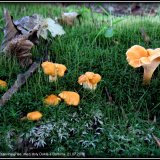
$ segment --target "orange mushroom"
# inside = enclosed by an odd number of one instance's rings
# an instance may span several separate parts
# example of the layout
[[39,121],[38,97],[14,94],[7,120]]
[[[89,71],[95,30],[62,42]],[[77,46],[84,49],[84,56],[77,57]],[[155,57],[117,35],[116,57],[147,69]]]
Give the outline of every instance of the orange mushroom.
[[62,64],[54,63],[46,61],[47,62],[43,62],[41,65],[45,74],[48,75],[49,75],[49,82],[52,82],[57,80],[57,77],[63,77],[64,75],[66,70],[67,70],[66,66]]
[[129,63],[132,67],[137,68],[142,66],[144,69],[143,80],[143,84],[146,85],[150,84],[150,81],[154,72],[160,63],[160,48],[154,49],[146,49],[143,47],[139,45],[135,45],[128,49],[126,53],[127,58],[126,58]]
[[86,73],[82,75],[78,78],[78,82],[80,85],[84,85],[82,86],[87,89],[94,90],[97,88],[97,83],[99,83],[101,79],[101,76],[98,74],[96,74],[92,72],[86,72]]
[[65,73],[66,69],[67,70],[66,66],[62,64],[54,63],[55,64],[58,77],[63,77]]
[[76,106],[80,103],[80,97],[78,93],[70,91],[65,91],[61,92],[58,96],[65,101],[66,104]]
[[58,104],[61,100],[60,98],[53,94],[52,94],[48,96],[44,99],[44,103],[47,105],[51,105],[54,106]]
[[42,115],[39,111],[36,111],[28,113],[26,118],[29,120],[35,121],[41,119]]
[[5,81],[1,80],[0,81],[0,87],[2,88],[6,88],[7,87],[7,83]]

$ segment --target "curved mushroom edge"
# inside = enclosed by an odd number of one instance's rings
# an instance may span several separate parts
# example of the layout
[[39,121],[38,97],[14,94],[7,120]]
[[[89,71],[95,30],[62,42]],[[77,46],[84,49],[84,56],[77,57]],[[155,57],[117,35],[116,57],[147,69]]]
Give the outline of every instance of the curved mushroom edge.
[[143,85],[147,85],[151,83],[150,82],[154,72],[160,63],[160,48],[152,49],[146,49],[143,47],[139,45],[135,45],[133,46],[127,50],[126,54],[127,58],[126,58],[129,64],[130,65],[134,68],[141,67],[141,65],[144,69],[143,78]]
[[79,84],[84,86],[83,87],[83,88],[91,90],[95,90],[97,88],[97,84],[101,81],[102,77],[98,74],[96,72],[96,74],[93,72],[86,72],[86,73],[80,76],[79,75],[78,82]]

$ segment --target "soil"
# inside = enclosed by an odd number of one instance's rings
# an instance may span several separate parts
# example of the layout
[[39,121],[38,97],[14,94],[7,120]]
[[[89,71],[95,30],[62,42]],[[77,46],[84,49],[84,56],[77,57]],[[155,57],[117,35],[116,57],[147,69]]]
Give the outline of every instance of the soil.
[[113,15],[119,16],[128,15],[133,15],[150,16],[156,16],[158,14],[160,6],[160,2],[89,2],[73,3],[69,3],[65,2],[67,3],[62,3],[60,4],[64,6],[73,5],[84,5],[85,3],[86,7],[93,9],[92,10],[92,11],[100,13],[104,13],[104,11],[98,6],[101,5],[105,10]]

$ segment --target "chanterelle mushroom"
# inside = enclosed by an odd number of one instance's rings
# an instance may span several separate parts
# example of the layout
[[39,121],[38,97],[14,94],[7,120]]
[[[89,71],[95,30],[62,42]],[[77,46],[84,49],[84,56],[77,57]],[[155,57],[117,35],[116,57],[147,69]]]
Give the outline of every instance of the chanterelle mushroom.
[[45,74],[48,75],[49,75],[49,82],[52,82],[57,80],[57,77],[63,77],[64,75],[66,70],[67,70],[66,66],[62,64],[54,63],[46,61],[47,62],[43,62],[41,65]]
[[27,119],[30,120],[34,121],[39,120],[42,116],[42,114],[38,111],[33,111],[35,112],[31,112],[27,114]]
[[86,72],[86,73],[82,75],[78,78],[78,82],[80,85],[84,85],[82,86],[87,89],[94,90],[97,88],[97,83],[100,82],[101,78],[102,77],[98,74],[96,74],[92,72]]
[[154,49],[146,49],[143,47],[139,45],[135,45],[128,49],[126,53],[127,58],[126,58],[130,65],[135,68],[143,66],[142,67],[144,68],[143,83],[144,84],[146,85],[149,84],[153,74],[156,69],[160,63],[160,48]]
[[5,88],[7,87],[7,83],[5,81],[1,80],[0,81],[0,87]]
[[58,96],[63,99],[64,99],[65,103],[69,105],[77,106],[80,102],[80,97],[78,93],[70,91],[65,91],[61,92]]
[[54,106],[58,104],[61,100],[60,98],[53,94],[52,94],[48,96],[44,99],[44,103],[47,105],[53,105]]

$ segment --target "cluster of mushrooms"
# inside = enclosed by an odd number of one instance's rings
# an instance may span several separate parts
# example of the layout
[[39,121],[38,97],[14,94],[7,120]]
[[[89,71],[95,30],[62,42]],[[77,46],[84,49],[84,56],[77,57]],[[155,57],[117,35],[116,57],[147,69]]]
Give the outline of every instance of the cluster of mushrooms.
[[[69,91],[63,91],[57,95],[52,94],[47,96],[43,99],[43,103],[47,106],[55,106],[59,104],[62,100],[67,104],[65,105],[74,106],[78,106],[80,102],[80,96],[77,92]],[[58,79],[59,78],[64,76],[66,71],[67,71],[67,67],[65,65],[51,62],[47,61],[46,61],[42,63],[41,66],[45,75],[47,75],[49,78],[49,82],[56,82]],[[85,74],[80,76],[78,79],[78,83],[84,87],[85,89],[94,90],[97,88],[97,83],[100,82],[101,78],[101,76],[92,72],[86,72]],[[27,119],[29,120],[36,121],[42,118],[42,113],[38,111],[34,111],[29,113],[24,117],[20,119],[22,120]],[[7,84],[6,82],[1,80],[0,82],[0,86],[4,88],[5,86],[6,88]]]
[[[143,84],[145,85],[149,85],[153,74],[156,69],[160,63],[160,48],[154,49],[146,49],[143,47],[139,45],[135,45],[133,46],[127,50],[126,55],[126,59],[131,66],[135,68],[137,68],[142,66],[144,69],[143,80]],[[78,106],[80,102],[80,96],[77,92],[69,91],[63,91],[57,95],[52,94],[47,96],[43,101],[46,106],[54,106],[58,105],[62,100],[68,105],[71,106]],[[63,77],[67,69],[68,68],[64,65],[47,61],[41,64],[44,74],[48,76],[49,78],[49,82],[56,82],[58,78]],[[81,75],[78,79],[78,83],[83,86],[84,89],[94,90],[97,88],[97,84],[101,81],[101,76],[92,72],[86,72],[85,74]],[[41,119],[42,115],[43,114],[38,111],[34,111],[27,114],[27,116],[22,118],[22,119],[26,119],[34,121],[37,120]],[[3,88],[7,87],[7,83],[5,81],[1,80],[0,81],[0,87]]]

